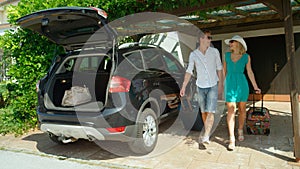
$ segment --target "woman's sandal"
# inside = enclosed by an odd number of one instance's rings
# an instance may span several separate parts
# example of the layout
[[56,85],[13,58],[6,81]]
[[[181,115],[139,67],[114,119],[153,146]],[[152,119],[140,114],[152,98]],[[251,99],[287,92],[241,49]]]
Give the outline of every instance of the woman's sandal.
[[238,140],[240,141],[244,141],[244,139],[243,130],[238,129]]

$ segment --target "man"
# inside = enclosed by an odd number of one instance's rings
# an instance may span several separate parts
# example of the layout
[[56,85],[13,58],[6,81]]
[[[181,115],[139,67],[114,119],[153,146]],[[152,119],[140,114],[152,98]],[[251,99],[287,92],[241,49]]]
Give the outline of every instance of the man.
[[219,96],[220,98],[222,91],[223,86],[222,77],[222,64],[220,59],[220,55],[219,51],[215,48],[211,47],[211,41],[212,39],[210,31],[205,31],[200,34],[199,40],[200,46],[196,49],[190,53],[188,67],[186,71],[183,84],[180,93],[181,96],[184,96],[185,94],[186,87],[193,73],[193,70],[196,66],[197,78],[196,83],[198,91],[199,100],[199,105],[200,107],[205,130],[203,136],[201,133],[199,140],[199,145],[203,143],[208,144],[210,143],[209,138],[210,134],[214,121],[214,114],[217,108],[217,101]]

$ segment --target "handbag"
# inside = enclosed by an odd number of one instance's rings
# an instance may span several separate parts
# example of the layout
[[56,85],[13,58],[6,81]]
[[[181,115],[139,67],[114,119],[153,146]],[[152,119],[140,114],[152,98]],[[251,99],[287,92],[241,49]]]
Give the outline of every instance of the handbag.
[[92,98],[88,88],[84,85],[84,87],[78,86],[74,86],[69,90],[65,90],[65,92],[62,101],[62,106],[74,106],[85,103],[91,101]]

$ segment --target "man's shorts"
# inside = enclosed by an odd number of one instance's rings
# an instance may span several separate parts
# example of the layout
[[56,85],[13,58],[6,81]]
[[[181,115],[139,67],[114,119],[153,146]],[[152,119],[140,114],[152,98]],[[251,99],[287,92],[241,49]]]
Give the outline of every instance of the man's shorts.
[[207,88],[202,88],[198,87],[197,89],[198,89],[199,100],[198,100],[201,112],[204,113],[204,112],[215,113],[217,108],[218,92],[218,84],[215,85],[215,86]]

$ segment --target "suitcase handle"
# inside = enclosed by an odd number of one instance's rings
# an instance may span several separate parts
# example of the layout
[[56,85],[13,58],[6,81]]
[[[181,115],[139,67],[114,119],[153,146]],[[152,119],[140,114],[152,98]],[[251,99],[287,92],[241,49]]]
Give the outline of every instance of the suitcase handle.
[[263,93],[262,92],[259,94],[256,93],[256,90],[253,91],[253,101],[252,99],[253,103],[253,107],[255,107],[255,97],[254,96],[257,95],[261,95],[261,100],[262,104],[261,102],[261,108],[263,108]]

